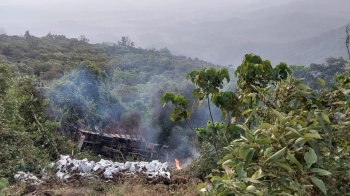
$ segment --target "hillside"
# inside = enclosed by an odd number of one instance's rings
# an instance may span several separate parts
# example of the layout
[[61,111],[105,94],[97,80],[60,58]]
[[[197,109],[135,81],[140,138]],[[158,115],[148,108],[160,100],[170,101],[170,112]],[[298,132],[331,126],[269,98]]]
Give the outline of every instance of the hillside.
[[[79,127],[103,132],[116,133],[142,134],[148,141],[170,145],[174,157],[187,158],[194,144],[189,142],[194,136],[186,124],[171,122],[169,117],[171,106],[161,106],[159,99],[166,90],[185,94],[188,98],[192,97],[190,91],[195,87],[185,79],[186,73],[194,69],[201,69],[205,67],[212,67],[216,65],[197,59],[193,59],[183,56],[174,56],[166,47],[160,50],[135,48],[125,42],[118,44],[89,44],[87,39],[83,36],[79,39],[69,39],[62,35],[49,34],[41,38],[33,36],[28,32],[23,36],[14,36],[0,35],[0,64],[7,66],[14,77],[31,76],[36,77],[36,84],[43,93],[47,104],[45,109],[47,117],[54,122],[61,122],[60,130],[67,135],[74,137],[75,129]],[[207,111],[193,107],[193,118],[190,122],[198,126],[206,123]],[[80,104],[77,111],[76,103]]]

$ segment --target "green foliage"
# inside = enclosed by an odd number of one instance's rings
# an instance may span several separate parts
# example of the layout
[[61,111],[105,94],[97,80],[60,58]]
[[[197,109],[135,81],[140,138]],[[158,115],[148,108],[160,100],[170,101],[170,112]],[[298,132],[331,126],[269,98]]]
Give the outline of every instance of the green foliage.
[[234,124],[227,125],[226,123],[222,122],[214,122],[214,124],[210,121],[207,122],[207,127],[205,128],[197,128],[196,130],[199,142],[201,143],[205,141],[207,142],[211,142],[211,144],[216,145],[216,149],[220,149],[224,147],[230,143],[233,139],[239,137],[240,133],[240,129]]
[[97,162],[101,160],[101,158],[97,156],[98,155],[92,153],[88,151],[83,151],[85,152],[82,152],[78,154],[77,154],[75,158],[79,160],[86,159],[90,161],[94,161]]
[[[258,82],[253,82],[255,78],[250,78],[250,82],[246,82],[243,77],[241,82],[247,85],[236,85],[242,88],[249,89],[254,92],[261,102],[252,108],[247,109],[244,113],[249,115],[244,123],[238,126],[245,132],[240,139],[233,140],[230,145],[225,148],[229,153],[219,162],[225,170],[225,176],[212,178],[213,188],[220,194],[227,194],[278,195],[282,194],[313,195],[322,193],[335,195],[348,193],[346,186],[340,179],[348,179],[350,173],[346,172],[340,177],[338,172],[348,170],[350,160],[347,154],[348,145],[343,142],[345,137],[350,134],[340,131],[345,128],[341,126],[342,122],[347,122],[346,118],[347,98],[340,92],[344,92],[346,85],[343,81],[350,76],[336,76],[336,82],[342,84],[337,87],[315,91],[303,84],[300,80],[296,80],[291,77],[280,77],[277,81],[272,78]],[[272,91],[267,85],[274,83],[275,87]],[[256,86],[256,84],[264,84],[265,89]],[[287,70],[281,63],[278,68]],[[240,93],[245,93],[244,89],[241,89]],[[338,155],[341,148],[342,156]],[[332,188],[332,192],[326,191]],[[318,80],[321,84],[325,82]],[[341,106],[334,103],[341,103]]]
[[131,40],[128,36],[122,36],[122,40],[117,42],[119,43],[117,44],[124,46],[134,47],[134,42],[132,41]]
[[224,68],[220,68],[217,72],[216,69],[212,67],[213,68],[205,68],[199,71],[198,70],[194,70],[190,72],[186,75],[186,79],[190,79],[196,86],[196,89],[194,90],[192,95],[200,100],[202,100],[205,98],[209,98],[210,95],[215,95],[219,93],[219,89],[223,89],[224,78],[228,82],[230,81],[230,77],[228,71]]
[[174,111],[173,112],[170,116],[170,119],[173,121],[182,121],[187,119],[190,118],[190,111],[188,110],[189,106],[189,101],[184,97],[180,95],[167,92],[165,92],[161,98],[161,100],[160,98],[161,103],[165,104],[169,102],[171,102],[175,107]]
[[5,178],[0,178],[0,191],[5,188],[9,186],[9,183],[7,179]]
[[2,97],[5,96],[6,92],[10,86],[10,77],[9,73],[8,68],[2,65],[0,65],[0,98],[4,98]]
[[[337,75],[342,74],[347,71],[346,70],[346,65],[349,63],[342,57],[337,58],[333,57],[330,57],[326,59],[326,63],[321,64],[317,64],[313,63],[308,67],[304,66],[290,66],[290,69],[293,70],[293,76],[296,78],[302,78],[304,79],[303,83],[309,86],[314,89],[320,90],[323,86],[331,87],[335,84],[333,78]],[[324,81],[323,84],[319,82],[316,81],[320,79],[320,78]]]
[[[0,99],[0,133],[2,136],[0,139],[0,160],[3,164],[0,165],[0,175],[8,177],[12,175],[16,171],[20,170],[37,172],[48,164],[50,160],[58,157],[60,150],[67,146],[66,140],[60,142],[56,132],[58,125],[44,117],[46,103],[35,86],[36,79],[28,76],[12,77],[8,74],[1,74],[2,79],[8,83],[8,87],[4,90]],[[3,73],[9,73],[6,67],[2,67]]]
[[113,79],[117,84],[121,84],[132,85],[140,84],[145,80],[146,74],[143,72],[139,73],[138,74],[136,69],[122,71],[120,68],[116,68],[114,71],[113,75]]
[[232,126],[228,126],[224,123],[220,123],[214,122],[210,105],[210,100],[215,103],[218,107],[223,108],[228,107],[222,113],[226,119],[230,107],[237,101],[237,97],[233,94],[219,91],[223,89],[224,79],[228,82],[231,80],[227,69],[223,68],[217,70],[214,68],[207,68],[199,71],[197,70],[193,70],[186,75],[186,78],[191,80],[191,82],[197,87],[192,92],[192,96],[198,99],[198,105],[201,106],[203,102],[203,98],[207,100],[210,114],[212,120],[207,122],[207,128],[198,128],[193,130],[187,120],[190,118],[189,101],[184,97],[180,95],[166,92],[163,95],[160,100],[163,103],[171,102],[175,107],[170,117],[171,120],[176,122],[185,120],[190,127],[197,135],[200,143],[207,142],[213,145],[217,161],[219,158],[219,150],[222,146],[227,145],[232,138],[236,137],[240,133]]
[[238,66],[235,72],[235,76],[239,78],[237,82],[238,85],[239,83],[239,88],[246,90],[247,89],[251,87],[251,85],[256,85],[260,87],[265,87],[269,83],[272,78],[272,74],[273,70],[271,63],[269,60],[262,60],[261,57],[253,54],[246,54],[242,64]]
[[[211,144],[207,142],[202,142],[202,147],[200,153],[200,157],[192,161],[190,165],[185,168],[185,173],[193,177],[199,178],[203,180],[211,173],[213,169],[218,169],[220,166],[217,165],[217,159],[215,155],[215,151],[213,149]],[[225,153],[223,149],[219,149],[219,154],[222,155]]]
[[106,74],[101,70],[92,64],[84,65],[58,81],[54,87],[49,93],[49,98],[57,117],[60,118],[61,128],[62,129],[69,133],[70,130],[73,134],[76,127],[88,127],[93,130],[99,125],[105,115],[108,115],[116,119],[120,119],[121,113],[123,109],[119,102],[110,92],[106,83]]
[[241,116],[239,115],[241,114],[240,107],[240,103],[239,99],[235,93],[228,91],[224,91],[226,92],[220,92],[220,93],[213,96],[212,101],[215,105],[216,106],[221,110],[223,119],[226,119],[229,113],[231,113],[231,117]]
[[[349,137],[349,84],[350,72],[346,74],[335,77],[335,86],[327,88],[326,81],[320,78],[317,82],[324,88],[315,90],[304,84],[302,80],[293,78],[291,70],[285,63],[281,63],[273,68],[268,60],[262,60],[258,55],[248,54],[235,72],[238,77],[237,85],[239,96],[232,92],[220,92],[217,87],[221,87],[222,83],[210,83],[212,77],[204,77],[206,72],[192,71],[187,76],[198,86],[193,95],[200,100],[214,94],[211,100],[224,113],[231,113],[232,119],[227,123],[208,121],[207,128],[197,128],[197,135],[200,141],[207,141],[218,149],[225,149],[227,153],[218,162],[224,170],[224,174],[211,177],[212,186],[206,192],[219,195],[317,195],[321,194],[330,195],[342,195],[350,192],[347,185],[350,175],[349,170],[350,162],[348,141],[344,138]],[[338,59],[330,58],[327,63],[334,65],[334,69],[343,68],[344,62]],[[229,137],[230,127],[232,127],[236,135]],[[206,70],[212,70],[210,75],[215,75],[213,69],[202,69]]]

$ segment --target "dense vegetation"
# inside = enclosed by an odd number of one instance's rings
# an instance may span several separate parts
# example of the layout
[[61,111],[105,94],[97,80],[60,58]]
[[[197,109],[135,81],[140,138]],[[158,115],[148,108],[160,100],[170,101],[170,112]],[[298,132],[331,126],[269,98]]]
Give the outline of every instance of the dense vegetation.
[[[187,75],[196,86],[193,92],[194,97],[201,101],[210,101],[221,109],[223,117],[231,117],[229,122],[214,122],[212,117],[208,122],[207,127],[195,129],[200,141],[209,143],[217,157],[216,161],[224,170],[222,175],[219,170],[212,171],[220,174],[206,176],[211,179],[212,184],[209,188],[202,184],[203,191],[218,195],[344,195],[350,192],[348,185],[350,164],[348,139],[349,135],[349,90],[350,72],[345,69],[346,63],[344,59],[329,58],[326,65],[312,65],[309,70],[314,71],[316,66],[319,73],[305,73],[318,78],[316,82],[319,87],[311,88],[299,79],[293,77],[293,72],[284,62],[273,67],[269,61],[253,54],[247,54],[235,73],[238,78],[237,83],[237,93],[221,90],[225,80],[230,81],[228,71],[224,68],[219,69],[209,68],[191,71]],[[188,101],[180,95],[165,92],[161,101],[174,103],[175,109],[171,116],[173,119],[184,120],[190,117],[187,110]],[[323,74],[336,75],[332,84],[328,87],[324,79],[316,77]],[[209,158],[210,154],[203,154],[202,161]],[[333,63],[333,67],[328,66]],[[297,66],[292,67],[297,70]],[[309,79],[305,83],[310,83]]]

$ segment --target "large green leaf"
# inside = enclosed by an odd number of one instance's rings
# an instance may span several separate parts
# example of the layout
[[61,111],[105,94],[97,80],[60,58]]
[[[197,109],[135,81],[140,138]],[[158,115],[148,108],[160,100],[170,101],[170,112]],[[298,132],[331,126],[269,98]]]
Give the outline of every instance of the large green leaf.
[[248,165],[251,161],[254,155],[255,150],[252,148],[251,147],[248,151],[245,161],[246,161],[246,165]]
[[305,160],[307,164],[307,168],[310,168],[311,165],[315,163],[316,163],[317,159],[317,156],[314,150],[312,149],[310,149],[310,151],[306,153],[305,152],[304,159]]
[[332,174],[328,171],[323,169],[317,168],[311,168],[310,171],[316,173],[320,175],[330,175]]
[[252,109],[248,109],[246,110],[241,114],[243,115],[247,114],[252,111],[254,111]]
[[271,161],[269,162],[275,161],[280,158],[285,154],[286,148],[285,146],[284,148],[280,150],[271,156],[266,160],[266,162]]
[[319,84],[321,84],[324,88],[326,86],[326,82],[321,78],[317,78]]
[[297,165],[297,167],[301,170],[303,170],[303,168],[299,161],[295,158],[295,155],[289,152],[287,152],[287,156],[289,160],[293,163]]
[[322,113],[318,112],[317,115],[318,118],[321,126],[328,134],[328,142],[329,146],[332,146],[332,141],[333,135],[332,130],[330,126],[323,121],[328,121],[329,119],[328,120],[324,119],[323,115],[324,116]]
[[288,135],[290,134],[294,134],[298,136],[301,136],[301,134],[299,133],[300,132],[295,129],[291,127],[287,127],[284,129],[290,132],[286,134]]
[[268,123],[263,123],[258,127],[261,129],[269,129],[272,125]]
[[326,195],[327,195],[327,192],[324,182],[316,177],[311,177],[312,182]]
[[241,165],[239,165],[236,167],[236,171],[238,175],[238,176],[241,180],[241,178],[246,178],[247,177],[247,173],[244,169],[243,165],[239,164]]
[[307,139],[312,139],[316,138],[317,139],[321,139],[321,136],[317,133],[318,134],[312,133],[306,133],[306,135],[305,133],[303,137]]
[[276,164],[277,166],[282,168],[288,171],[289,172],[293,172],[293,169],[287,164],[282,163],[278,162]]
[[299,148],[305,144],[306,142],[310,140],[311,139],[301,137],[299,138],[295,141],[295,145],[298,149]]
[[283,122],[283,121],[285,118],[281,113],[276,110],[272,109],[274,114],[278,117],[280,123]]

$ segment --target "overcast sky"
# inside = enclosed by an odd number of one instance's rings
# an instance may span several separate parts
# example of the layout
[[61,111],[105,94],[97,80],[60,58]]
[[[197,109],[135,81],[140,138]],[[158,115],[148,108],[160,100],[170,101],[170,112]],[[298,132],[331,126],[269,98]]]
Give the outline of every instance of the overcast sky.
[[[42,8],[55,9],[65,9],[72,10],[70,9],[89,10],[105,10],[126,9],[148,8],[167,7],[172,10],[172,6],[181,7],[190,7],[194,8],[211,7],[223,7],[227,5],[235,5],[239,6],[261,1],[262,0],[189,0],[191,1],[185,0],[116,0],[76,0],[0,0],[0,6],[8,6],[19,5]],[[264,0],[266,5],[273,3],[285,2],[291,0]]]
[[[71,4],[81,4],[79,3],[90,4],[100,5],[107,4],[113,4],[134,5],[139,4],[143,5],[152,4],[166,4],[180,2],[184,1],[182,0],[117,0],[119,1],[111,0],[74,0],[75,1],[69,0],[57,0],[53,1],[43,0],[1,0],[0,3],[2,5],[53,5],[62,3]],[[242,4],[259,1],[260,0],[192,0],[186,2],[191,3],[196,2],[200,3],[203,2],[207,3],[211,2],[213,3],[232,2]]]

